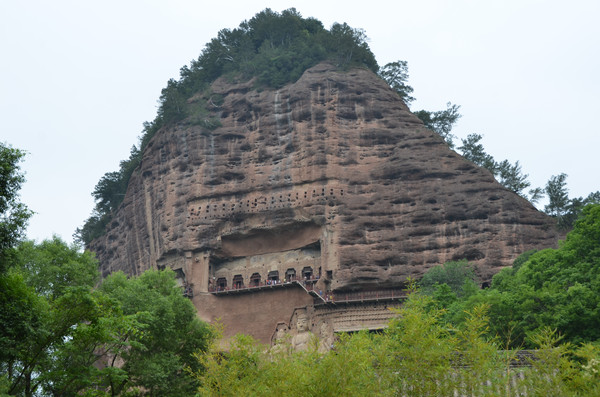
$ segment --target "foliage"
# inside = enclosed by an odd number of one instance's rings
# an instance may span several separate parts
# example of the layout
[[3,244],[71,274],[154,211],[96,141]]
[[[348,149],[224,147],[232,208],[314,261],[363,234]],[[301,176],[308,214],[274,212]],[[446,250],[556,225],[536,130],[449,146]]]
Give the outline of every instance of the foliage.
[[480,141],[482,140],[483,136],[479,134],[469,134],[466,139],[462,139],[462,146],[458,147],[458,149],[466,159],[474,163],[479,166],[487,169],[494,174],[496,173],[496,161],[490,154],[486,153],[484,148]]
[[18,201],[18,192],[25,179],[20,170],[19,164],[25,154],[23,151],[11,147],[0,142],[0,274],[6,270],[6,265],[5,251],[11,247],[13,247],[22,236],[28,220],[32,213],[28,210],[26,206]]
[[513,267],[504,269],[493,277],[491,288],[483,290],[460,299],[439,298],[437,303],[448,310],[447,318],[456,326],[464,321],[464,311],[482,303],[489,305],[490,324],[490,334],[499,336],[504,344],[512,346],[534,346],[529,336],[545,328],[555,329],[559,331],[566,342],[575,343],[592,342],[600,339],[600,242],[600,204],[586,206],[574,227],[557,249],[550,249],[526,252],[516,260]]
[[379,70],[378,74],[393,90],[397,92],[401,99],[408,105],[416,99],[411,96],[413,89],[411,86],[407,85],[408,77],[408,65],[406,61],[399,60],[399,61],[388,63]]
[[396,311],[397,315],[380,334],[362,332],[340,335],[332,351],[320,355],[315,348],[307,352],[290,353],[287,349],[275,351],[259,344],[248,336],[238,335],[232,340],[228,351],[219,351],[217,343],[212,343],[207,351],[195,355],[203,370],[192,372],[200,384],[198,394],[202,396],[273,395],[300,396],[381,396],[400,395],[423,396],[452,395],[518,395],[524,391],[529,395],[554,395],[553,390],[562,395],[594,396],[599,390],[597,369],[600,356],[600,349],[590,343],[577,348],[570,344],[559,344],[554,332],[544,329],[532,336],[532,340],[539,348],[538,359],[531,362],[532,367],[516,369],[509,366],[515,355],[514,351],[499,351],[497,340],[488,337],[488,305],[477,305],[467,312],[465,321],[458,327],[451,327],[444,320],[445,311],[432,305],[432,297],[413,290],[406,302]]
[[563,173],[552,176],[547,183],[544,192],[548,195],[549,202],[544,209],[545,212],[556,219],[558,227],[563,230],[570,230],[581,214],[584,207],[589,204],[600,204],[600,191],[590,193],[586,198],[580,197],[571,199],[568,195],[568,190],[566,182],[567,175]]
[[[83,328],[95,328],[103,312],[111,309],[100,297],[92,293],[93,286],[97,279],[97,266],[90,254],[78,252],[76,247],[69,247],[57,238],[36,245],[32,242],[24,242],[14,250],[11,256],[11,268],[2,278],[2,335],[0,339],[2,355],[0,365],[7,374],[10,384],[9,393],[31,395],[38,390],[57,390],[59,395],[69,389],[68,382],[62,383],[57,375],[65,370],[65,363],[60,361],[60,356],[74,344],[81,342],[79,338]],[[82,370],[77,359],[92,360],[94,350],[82,349],[68,357],[68,367],[80,374]]]
[[518,160],[512,165],[508,160],[504,160],[497,164],[497,175],[501,184],[508,189],[516,193],[525,197],[523,190],[527,188],[531,185],[527,179],[529,174],[523,174]]
[[448,262],[442,265],[434,266],[426,272],[419,282],[420,288],[424,293],[431,294],[436,291],[437,287],[446,284],[457,297],[463,297],[471,293],[477,289],[476,278],[474,270],[472,266],[465,260],[460,261],[454,261]]
[[[122,392],[131,388],[143,390],[150,395],[173,396],[190,395],[198,386],[191,377],[187,376],[185,368],[198,371],[200,367],[193,357],[194,352],[206,350],[211,333],[208,327],[197,318],[195,309],[190,301],[183,296],[175,281],[175,274],[171,271],[160,271],[148,270],[137,278],[127,279],[123,273],[115,273],[105,279],[99,290],[118,302],[125,316],[131,316],[136,326],[136,331],[128,335],[129,347],[115,353],[125,362],[121,368],[128,376],[119,384],[112,385],[114,391]],[[116,368],[117,358],[113,356],[109,367]]]
[[353,67],[366,67],[376,73],[379,67],[367,43],[367,38],[363,30],[353,28],[346,24],[334,23],[329,31],[325,29],[320,21],[313,18],[304,18],[293,8],[277,13],[267,8],[234,29],[223,29],[207,44],[198,58],[180,69],[180,80],[170,79],[160,95],[157,116],[152,122],[146,122],[138,146],[132,148],[129,159],[122,161],[118,171],[106,173],[95,187],[93,194],[96,201],[96,207],[83,226],[75,231],[75,239],[88,245],[93,239],[104,234],[106,226],[122,201],[132,174],[141,161],[142,154],[152,138],[162,127],[182,122],[199,125],[209,131],[219,126],[219,121],[209,115],[208,106],[210,102],[209,85],[219,77],[246,81],[253,78],[257,88],[269,87],[278,88],[299,78],[304,71],[322,61],[329,61],[341,69]]
[[529,190],[527,195],[524,191],[531,185],[527,174],[523,174],[521,166],[518,160],[513,164],[506,160],[498,162],[491,155],[487,153],[480,142],[484,137],[479,134],[469,134],[466,138],[461,140],[463,145],[457,148],[466,159],[490,171],[499,182],[506,188],[520,195],[535,204],[546,194],[550,202],[545,207],[544,211],[549,215],[556,218],[558,227],[563,230],[569,230],[577,219],[585,205],[589,204],[600,203],[600,192],[592,192],[585,198],[581,197],[569,199],[566,183],[567,175],[563,173],[557,176],[551,176],[544,189],[538,187]]
[[120,394],[136,389],[140,394],[181,395],[191,394],[197,385],[184,371],[184,367],[199,369],[191,353],[205,349],[211,334],[207,327],[197,319],[195,310],[176,285],[173,272],[148,272],[137,278],[127,280],[121,273],[111,277],[100,289],[96,288],[99,278],[96,261],[90,253],[79,251],[77,246],[68,246],[57,237],[37,244],[26,240],[11,251],[11,267],[0,279],[0,372],[6,374],[4,387],[7,393],[14,395],[89,395]]
[[568,196],[568,190],[566,186],[566,180],[567,176],[564,172],[559,175],[553,175],[546,184],[545,191],[550,202],[545,207],[545,212],[551,216],[556,217],[559,221],[566,214],[569,201]]
[[518,160],[513,164],[506,160],[498,162],[489,154],[485,152],[483,146],[480,142],[484,136],[477,134],[469,134],[466,139],[462,139],[462,146],[458,147],[464,157],[479,166],[485,168],[491,172],[500,184],[506,188],[533,202],[538,201],[541,197],[541,189],[539,188],[529,190],[530,197],[523,191],[531,185],[527,179],[529,175],[521,173],[523,172]]
[[454,148],[454,139],[456,136],[451,133],[453,127],[460,117],[462,117],[459,113],[460,106],[448,102],[446,110],[430,112],[431,111],[421,110],[414,113],[423,122],[425,126],[439,135],[444,139],[450,148]]

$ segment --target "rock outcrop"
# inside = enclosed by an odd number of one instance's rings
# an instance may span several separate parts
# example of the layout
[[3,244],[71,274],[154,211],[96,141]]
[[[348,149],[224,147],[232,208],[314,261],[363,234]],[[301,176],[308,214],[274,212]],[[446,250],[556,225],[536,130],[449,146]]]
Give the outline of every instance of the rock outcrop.
[[209,131],[203,122],[185,122],[157,132],[146,149],[140,167],[131,178],[126,196],[104,236],[91,243],[105,275],[118,269],[136,275],[149,268],[169,266],[177,270],[181,278],[193,285],[196,296],[214,289],[258,285],[269,279],[319,278],[318,289],[340,291],[401,287],[408,277],[418,277],[431,267],[451,260],[467,259],[474,264],[483,282],[526,250],[556,246],[558,235],[550,218],[536,210],[529,202],[502,187],[487,170],[478,167],[448,148],[441,138],[424,127],[386,83],[368,70],[354,69],[344,73],[325,63],[307,70],[297,82],[276,90],[254,90],[252,82],[235,83],[219,78],[209,91],[189,100],[208,103],[207,120],[219,119],[220,127]]

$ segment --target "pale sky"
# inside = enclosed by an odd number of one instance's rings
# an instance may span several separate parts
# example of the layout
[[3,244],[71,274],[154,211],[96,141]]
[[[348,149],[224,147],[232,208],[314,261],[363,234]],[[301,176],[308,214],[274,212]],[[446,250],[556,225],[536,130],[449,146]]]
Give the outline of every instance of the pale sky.
[[83,224],[95,205],[91,193],[102,174],[119,169],[119,161],[127,158],[132,145],[137,144],[143,122],[154,120],[160,92],[170,78],[179,79],[179,69],[198,56],[206,43],[222,28],[233,28],[268,7],[278,12],[294,6],[304,17],[316,17],[328,29],[335,21],[366,30],[371,49],[380,65],[397,60],[407,60],[415,100],[410,109],[443,110],[447,101],[460,105],[462,117],[453,132],[461,138],[472,132],[484,135],[483,146],[498,160],[519,160],[533,187],[543,187],[550,176],[565,172],[571,197],[585,196],[600,189],[599,167],[600,131],[594,116],[600,114],[600,0],[548,1],[535,0],[365,1],[284,1],[100,0],[0,0],[0,140],[28,153],[22,166],[27,180],[21,191],[21,198],[35,213],[28,228],[27,237],[40,241],[56,234],[70,242],[75,229]]

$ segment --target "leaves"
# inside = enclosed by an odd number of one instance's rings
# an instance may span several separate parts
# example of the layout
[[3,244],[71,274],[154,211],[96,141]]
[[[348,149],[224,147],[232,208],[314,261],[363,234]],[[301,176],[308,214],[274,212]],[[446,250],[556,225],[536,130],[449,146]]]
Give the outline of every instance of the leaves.
[[7,262],[4,257],[5,251],[16,244],[22,236],[28,220],[33,213],[26,206],[18,201],[18,193],[25,179],[20,170],[19,164],[25,154],[22,150],[12,148],[6,144],[0,143],[0,274],[5,271]]
[[561,344],[556,332],[545,328],[530,336],[533,343],[539,347],[531,368],[526,367],[515,369],[509,365],[516,357],[516,351],[501,351],[496,339],[489,337],[490,306],[486,304],[475,305],[465,313],[465,321],[458,327],[453,327],[444,321],[444,310],[432,306],[432,297],[413,291],[384,331],[378,334],[365,332],[339,335],[333,350],[320,355],[315,349],[307,352],[290,353],[284,349],[274,353],[247,336],[237,334],[226,351],[220,350],[214,342],[207,351],[196,355],[203,369],[192,372],[200,384],[198,394],[204,396],[252,396],[275,395],[328,396],[375,396],[408,395],[414,396],[479,395],[554,395],[557,390],[560,395],[596,395],[600,352],[598,348],[589,344],[577,349],[571,344]]
[[39,244],[24,242],[11,252],[12,265],[8,272],[0,276],[0,368],[7,376],[9,393],[20,395],[44,394],[61,395],[85,394],[93,390],[106,390],[115,395],[138,388],[162,395],[190,395],[197,386],[192,378],[184,373],[184,368],[199,369],[197,361],[193,359],[193,352],[205,350],[212,334],[208,326],[197,319],[196,310],[177,285],[172,271],[147,272],[138,278],[128,279],[121,273],[110,276],[100,288],[96,288],[99,277],[95,260],[90,252],[80,252],[76,246],[69,246],[55,237]]
[[456,136],[451,133],[453,127],[460,117],[462,117],[459,113],[460,106],[449,102],[448,101],[446,110],[432,112],[424,110],[416,111],[415,115],[423,122],[425,126],[439,135],[444,139],[450,148],[454,148],[454,139]]
[[293,8],[278,13],[266,8],[248,21],[244,21],[235,29],[223,29],[204,48],[198,59],[180,69],[180,80],[170,79],[161,93],[157,115],[153,121],[145,123],[138,147],[133,146],[129,159],[122,161],[119,170],[106,173],[95,187],[93,194],[96,201],[95,209],[82,227],[77,229],[75,239],[86,244],[105,233],[105,228],[123,200],[132,174],[141,161],[142,154],[152,137],[163,127],[181,122],[199,125],[209,131],[220,125],[217,117],[209,112],[210,95],[206,99],[202,91],[209,91],[210,84],[220,77],[246,81],[255,78],[256,87],[279,88],[300,78],[304,71],[322,61],[329,60],[342,69],[353,67],[365,67],[377,72],[378,65],[367,43],[367,37],[362,29],[355,29],[346,24],[334,23],[330,30],[326,30],[320,21],[313,18],[304,18]]
[[379,69],[378,75],[384,80],[385,80],[392,89],[397,92],[404,102],[408,105],[416,99],[411,96],[413,89],[411,86],[407,85],[408,77],[408,65],[406,61],[399,60],[399,61],[389,63]]

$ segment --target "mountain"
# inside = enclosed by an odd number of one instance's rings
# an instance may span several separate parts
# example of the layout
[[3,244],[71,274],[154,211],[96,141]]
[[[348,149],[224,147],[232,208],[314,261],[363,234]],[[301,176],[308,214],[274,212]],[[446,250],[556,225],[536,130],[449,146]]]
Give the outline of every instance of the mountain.
[[[229,310],[233,327],[244,329],[250,320],[239,319],[248,312],[248,295],[221,299],[208,291],[264,283],[266,279],[314,278],[315,290],[338,292],[371,291],[403,287],[408,277],[418,278],[430,267],[452,260],[468,259],[483,283],[526,250],[555,247],[559,236],[552,219],[535,209],[528,201],[502,187],[488,171],[468,161],[450,149],[440,137],[426,128],[384,81],[367,68],[354,68],[344,71],[325,61],[305,71],[297,81],[275,89],[256,88],[255,80],[241,81],[222,77],[186,101],[189,107],[199,106],[197,114],[160,129],[149,141],[136,171],[132,175],[123,201],[107,227],[107,233],[91,242],[89,248],[97,254],[104,275],[120,270],[128,274],[139,274],[149,268],[171,267],[194,292],[194,301],[202,318],[211,320]],[[264,341],[279,321],[288,324],[294,308],[312,302],[293,292],[282,305],[266,297],[253,313],[279,305],[282,313],[266,319],[269,324],[259,336]]]

